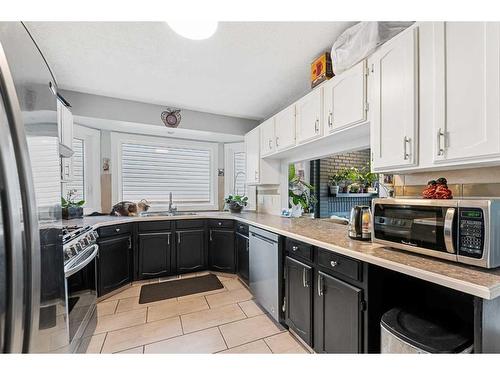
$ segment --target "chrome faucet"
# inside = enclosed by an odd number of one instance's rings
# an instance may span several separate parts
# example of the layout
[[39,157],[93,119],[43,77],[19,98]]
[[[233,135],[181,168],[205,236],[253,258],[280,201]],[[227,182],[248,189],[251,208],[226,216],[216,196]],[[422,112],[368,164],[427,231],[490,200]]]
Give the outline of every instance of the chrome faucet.
[[175,213],[177,211],[177,207],[174,205],[173,204],[173,199],[172,192],[170,192],[169,195],[169,199],[168,212],[171,213]]

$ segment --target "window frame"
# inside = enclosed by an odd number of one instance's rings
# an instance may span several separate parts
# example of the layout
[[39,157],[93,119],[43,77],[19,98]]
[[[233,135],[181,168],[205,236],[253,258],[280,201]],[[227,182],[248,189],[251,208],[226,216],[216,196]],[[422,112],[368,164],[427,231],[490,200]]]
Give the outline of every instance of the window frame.
[[[234,159],[236,153],[246,153],[244,142],[238,142],[236,143],[228,143],[224,144],[224,167],[225,171],[224,184],[224,196],[226,197],[231,194],[235,194],[235,188],[234,184],[235,180]],[[256,186],[247,185],[245,177],[245,192],[248,199],[248,205],[246,206],[246,210],[256,210]],[[246,160],[246,154],[245,157]]]
[[[129,143],[150,146],[189,148],[207,150],[210,152],[210,179],[209,183],[210,187],[210,202],[202,204],[176,203],[174,194],[173,202],[177,207],[179,211],[185,211],[194,210],[201,211],[218,210],[218,143],[193,141],[175,138],[159,137],[132,134],[128,133],[111,132],[111,163],[112,185],[112,200],[113,204],[123,201],[122,170],[122,145]],[[168,207],[168,203],[166,200],[164,204],[153,203],[151,210],[162,210]]]
[[[100,154],[101,132],[95,129],[80,125],[75,123],[73,127],[73,138],[82,139],[84,143],[84,197],[85,201],[84,210],[84,214],[101,211],[101,202],[100,159],[101,161]],[[66,196],[67,190],[67,184],[64,184],[64,196]]]

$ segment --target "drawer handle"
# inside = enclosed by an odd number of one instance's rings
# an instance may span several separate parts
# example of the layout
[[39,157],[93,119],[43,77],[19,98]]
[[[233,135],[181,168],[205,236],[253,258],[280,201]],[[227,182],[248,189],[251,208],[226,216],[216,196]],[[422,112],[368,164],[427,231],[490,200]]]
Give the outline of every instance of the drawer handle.
[[292,251],[296,252],[298,250],[298,246],[292,246]]
[[332,267],[336,267],[338,265],[338,261],[331,261],[330,264]]
[[218,225],[221,226],[223,224],[220,222],[218,222]]
[[117,232],[120,232],[120,228],[115,228],[116,233]]

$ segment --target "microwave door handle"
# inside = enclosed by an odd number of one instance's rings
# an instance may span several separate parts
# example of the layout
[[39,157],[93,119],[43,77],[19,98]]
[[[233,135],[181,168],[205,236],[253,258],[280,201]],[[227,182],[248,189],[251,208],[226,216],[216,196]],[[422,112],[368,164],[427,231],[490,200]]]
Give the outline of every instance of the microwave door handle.
[[444,228],[444,237],[445,247],[447,252],[453,254],[456,252],[455,247],[453,241],[453,220],[455,215],[456,209],[454,208],[448,208],[445,215]]

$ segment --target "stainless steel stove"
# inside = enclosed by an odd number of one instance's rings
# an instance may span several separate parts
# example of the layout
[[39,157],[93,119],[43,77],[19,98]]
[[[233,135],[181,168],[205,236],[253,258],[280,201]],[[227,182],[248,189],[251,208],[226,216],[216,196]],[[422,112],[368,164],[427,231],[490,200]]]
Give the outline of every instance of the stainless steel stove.
[[99,234],[89,226],[85,227],[75,227],[64,227],[63,234],[64,268],[66,283],[65,287],[66,291],[70,341],[71,352],[85,352],[89,341],[84,338],[91,334],[95,328],[97,320],[95,312],[96,308],[97,292],[97,266],[96,259],[99,249],[96,241]]
[[70,262],[73,263],[79,255],[87,251],[87,249],[91,247],[95,244],[98,237],[97,231],[93,230],[90,226],[83,227],[71,226],[63,228],[63,240],[64,260],[65,268]]

